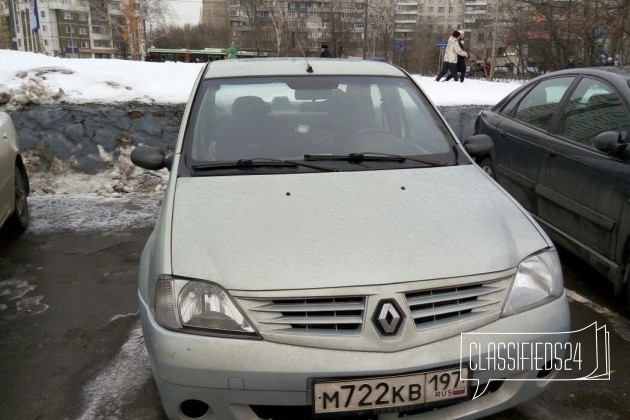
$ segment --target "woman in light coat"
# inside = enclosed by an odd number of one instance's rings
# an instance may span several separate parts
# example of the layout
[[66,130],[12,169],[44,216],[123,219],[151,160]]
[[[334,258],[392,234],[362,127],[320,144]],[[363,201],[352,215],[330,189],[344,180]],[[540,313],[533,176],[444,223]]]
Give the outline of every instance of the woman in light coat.
[[465,57],[469,56],[460,46],[458,41],[461,35],[459,31],[454,31],[452,35],[448,40],[445,51],[442,66],[440,72],[435,80],[439,82],[439,81],[449,70],[455,81],[458,81],[457,70],[457,57],[460,55]]

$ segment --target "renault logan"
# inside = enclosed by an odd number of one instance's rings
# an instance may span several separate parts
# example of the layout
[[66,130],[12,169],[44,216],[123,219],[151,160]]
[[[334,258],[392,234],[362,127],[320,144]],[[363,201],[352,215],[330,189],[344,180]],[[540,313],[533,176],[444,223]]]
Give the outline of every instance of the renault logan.
[[[480,369],[476,361],[492,356],[488,343],[506,332],[516,344],[536,341],[563,345],[568,338],[569,316],[560,265],[553,244],[531,217],[470,158],[488,152],[493,142],[482,134],[461,144],[409,73],[385,62],[291,58],[224,60],[205,65],[197,80],[185,112],[174,155],[144,145],[132,151],[132,161],[146,169],[170,168],[171,175],[158,220],[142,254],[139,278],[139,302],[143,331],[164,410],[170,418],[241,419],[369,418],[480,417],[512,406],[539,394],[556,374],[550,360],[536,353],[537,363],[512,370],[497,368]],[[464,341],[476,335],[476,352]]]

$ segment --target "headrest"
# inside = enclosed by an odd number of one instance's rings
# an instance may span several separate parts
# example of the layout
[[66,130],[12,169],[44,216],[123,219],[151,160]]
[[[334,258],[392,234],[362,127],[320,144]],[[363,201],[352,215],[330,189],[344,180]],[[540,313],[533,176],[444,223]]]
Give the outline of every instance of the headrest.
[[267,104],[260,97],[254,96],[244,96],[238,98],[233,102],[232,109],[233,115],[238,116],[246,117],[257,116],[265,116],[268,112]]

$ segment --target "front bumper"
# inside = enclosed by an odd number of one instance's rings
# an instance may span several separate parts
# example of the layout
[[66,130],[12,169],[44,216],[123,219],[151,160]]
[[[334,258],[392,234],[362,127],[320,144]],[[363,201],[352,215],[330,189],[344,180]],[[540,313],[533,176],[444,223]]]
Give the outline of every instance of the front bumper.
[[[436,369],[460,364],[460,335],[425,345],[393,353],[347,351],[312,348],[260,341],[191,335],[165,330],[156,323],[147,304],[140,297],[140,311],[143,330],[162,404],[168,416],[173,419],[185,418],[180,409],[180,404],[187,400],[198,400],[208,404],[209,410],[201,419],[259,419],[250,406],[309,406],[312,402],[311,382],[313,378],[345,378],[363,376],[380,376]],[[519,372],[508,378],[496,392],[478,398],[405,418],[477,418],[512,407],[537,395],[547,386],[554,373],[539,381],[519,381],[536,379],[538,371]],[[512,316],[500,319],[474,331],[480,333],[511,333],[512,338],[527,333],[521,340],[541,342],[567,342],[570,325],[567,297],[563,296],[540,307]],[[474,377],[483,383],[492,378],[507,378],[504,371],[475,372]],[[388,418],[388,414],[381,414],[378,418]]]

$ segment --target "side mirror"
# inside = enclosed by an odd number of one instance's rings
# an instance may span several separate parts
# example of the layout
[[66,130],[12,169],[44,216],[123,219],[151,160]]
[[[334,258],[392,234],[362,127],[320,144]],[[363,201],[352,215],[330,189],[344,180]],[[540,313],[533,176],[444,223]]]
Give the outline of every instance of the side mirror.
[[623,141],[621,133],[616,131],[605,131],[596,136],[594,142],[596,148],[601,151],[607,153],[617,155],[626,154],[622,152],[624,152],[627,148],[627,144]]
[[170,170],[173,160],[173,155],[166,156],[162,150],[156,147],[144,146],[138,146],[131,152],[130,159],[136,165],[142,168],[150,170],[158,170],[166,167]]
[[467,138],[463,143],[463,145],[468,154],[474,157],[478,157],[486,155],[490,153],[493,148],[493,142],[492,138],[485,134],[478,134]]

